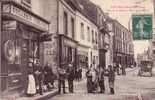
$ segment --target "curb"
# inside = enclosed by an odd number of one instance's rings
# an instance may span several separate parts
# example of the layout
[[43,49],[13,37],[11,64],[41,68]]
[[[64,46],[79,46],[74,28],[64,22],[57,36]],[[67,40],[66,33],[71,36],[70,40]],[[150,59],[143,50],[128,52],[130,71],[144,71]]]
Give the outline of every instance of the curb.
[[35,99],[36,100],[46,100],[57,95],[58,94],[58,90],[45,96],[43,96],[39,98]]

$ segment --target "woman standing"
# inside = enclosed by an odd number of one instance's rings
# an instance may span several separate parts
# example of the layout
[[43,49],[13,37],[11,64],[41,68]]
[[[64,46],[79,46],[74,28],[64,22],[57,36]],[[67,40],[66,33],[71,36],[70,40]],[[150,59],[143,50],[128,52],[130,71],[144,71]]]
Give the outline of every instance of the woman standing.
[[88,93],[92,93],[93,91],[93,86],[92,77],[92,73],[91,69],[88,69],[87,73],[86,71],[87,83],[87,89]]
[[28,96],[32,96],[36,94],[36,90],[35,79],[33,73],[32,63],[29,63],[28,76],[28,83],[27,94]]

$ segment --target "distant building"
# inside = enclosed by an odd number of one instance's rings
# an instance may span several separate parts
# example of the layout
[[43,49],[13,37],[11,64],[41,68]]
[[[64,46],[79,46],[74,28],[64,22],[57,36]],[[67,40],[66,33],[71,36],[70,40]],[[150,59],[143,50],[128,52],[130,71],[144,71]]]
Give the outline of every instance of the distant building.
[[113,30],[114,34],[113,47],[114,47],[113,52],[113,62],[117,64],[121,64],[122,66],[126,68],[127,67],[129,67],[134,64],[134,48],[133,44],[132,33],[117,21],[115,19],[113,22]]

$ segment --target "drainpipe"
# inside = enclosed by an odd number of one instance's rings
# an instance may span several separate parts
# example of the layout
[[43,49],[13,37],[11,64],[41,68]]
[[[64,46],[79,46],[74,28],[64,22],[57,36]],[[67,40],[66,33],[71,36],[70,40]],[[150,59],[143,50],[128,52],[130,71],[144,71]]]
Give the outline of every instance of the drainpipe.
[[58,54],[57,52],[58,61],[57,62],[58,66],[56,67],[60,67],[60,66],[61,61],[60,63],[61,59],[60,61],[61,57],[60,53],[61,55],[60,51],[61,53],[60,46],[60,42],[61,42],[59,38],[59,4],[60,0],[57,0],[57,31],[56,35],[57,39],[56,37],[57,41],[57,46]]

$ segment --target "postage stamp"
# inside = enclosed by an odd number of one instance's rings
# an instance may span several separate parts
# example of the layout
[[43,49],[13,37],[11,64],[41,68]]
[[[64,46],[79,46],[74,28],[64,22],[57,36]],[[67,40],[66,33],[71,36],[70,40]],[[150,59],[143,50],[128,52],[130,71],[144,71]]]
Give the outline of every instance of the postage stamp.
[[153,34],[152,30],[153,32],[152,27],[152,15],[132,15],[132,25],[133,39],[136,40],[145,40],[153,38],[152,37],[152,32]]

